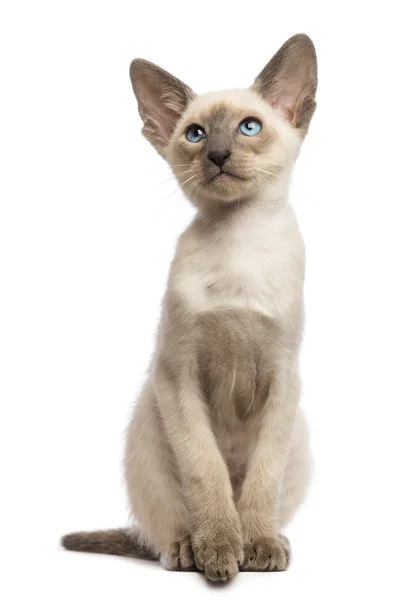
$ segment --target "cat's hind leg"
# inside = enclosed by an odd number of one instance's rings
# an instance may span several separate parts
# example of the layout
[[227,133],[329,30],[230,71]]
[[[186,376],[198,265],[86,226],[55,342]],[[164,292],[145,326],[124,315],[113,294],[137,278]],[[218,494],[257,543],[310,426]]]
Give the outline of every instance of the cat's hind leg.
[[292,441],[281,487],[279,503],[279,521],[281,530],[290,521],[302,503],[307,493],[311,475],[312,465],[309,446],[309,438],[307,426],[302,412],[298,409],[295,423]]

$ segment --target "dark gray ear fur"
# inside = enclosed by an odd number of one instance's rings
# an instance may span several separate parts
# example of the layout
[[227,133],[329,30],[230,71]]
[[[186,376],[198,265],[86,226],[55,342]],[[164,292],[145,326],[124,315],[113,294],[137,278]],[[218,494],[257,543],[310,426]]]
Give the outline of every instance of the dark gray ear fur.
[[304,134],[307,132],[312,117],[316,107],[315,96],[317,88],[317,63],[315,47],[310,38],[304,34],[295,34],[276,53],[257,77],[252,87],[259,94],[270,104],[275,108],[279,108],[290,122]]
[[193,91],[184,83],[166,71],[151,62],[141,59],[134,59],[130,67],[130,75],[134,93],[137,99],[139,113],[143,121],[143,134],[158,152],[164,157],[167,145],[179,119],[194,96]]

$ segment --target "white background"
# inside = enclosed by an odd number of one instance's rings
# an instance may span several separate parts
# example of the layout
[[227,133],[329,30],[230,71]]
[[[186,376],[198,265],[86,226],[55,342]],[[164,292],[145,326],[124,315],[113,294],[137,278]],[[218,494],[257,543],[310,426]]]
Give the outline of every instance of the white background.
[[[418,419],[418,257],[418,44],[413,2],[242,2],[238,1],[114,2],[99,1],[21,2],[2,2],[0,18],[0,100],[1,420],[1,583],[4,598],[69,599],[222,596],[241,598],[418,598]],[[183,79],[197,91],[248,85],[276,50],[292,33],[307,32],[317,45],[319,64],[318,110],[295,172],[291,195],[306,242],[308,262],[306,291],[307,323],[302,357],[303,401],[310,422],[316,470],[309,498],[288,531],[295,557],[287,574],[240,574],[229,588],[213,590],[197,574],[165,572],[157,565],[121,558],[67,553],[59,548],[59,537],[67,531],[125,525],[127,515],[121,468],[124,428],[151,355],[160,302],[175,241],[193,214],[166,166],[140,134],[141,125],[127,72],[133,57],[147,57]]]

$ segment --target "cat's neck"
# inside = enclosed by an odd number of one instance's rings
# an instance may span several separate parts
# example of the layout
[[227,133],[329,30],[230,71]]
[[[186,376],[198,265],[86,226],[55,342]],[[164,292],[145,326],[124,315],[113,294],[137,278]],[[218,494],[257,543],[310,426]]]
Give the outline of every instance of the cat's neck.
[[280,216],[284,208],[288,203],[288,189],[277,185],[262,196],[237,199],[228,203],[221,203],[210,206],[206,205],[204,209],[199,210],[196,217],[196,222],[203,228],[217,232],[224,232],[245,229],[252,227],[262,228]]

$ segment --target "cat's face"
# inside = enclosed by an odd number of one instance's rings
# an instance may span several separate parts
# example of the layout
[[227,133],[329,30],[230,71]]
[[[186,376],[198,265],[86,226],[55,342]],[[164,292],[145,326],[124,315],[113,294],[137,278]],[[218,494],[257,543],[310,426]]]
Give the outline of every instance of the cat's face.
[[190,104],[179,121],[167,147],[166,157],[186,195],[198,205],[203,201],[222,201],[227,202],[259,195],[271,184],[279,181],[289,163],[293,162],[301,140],[297,132],[289,125],[256,93],[250,90],[236,90],[227,92],[212,93],[196,97]]
[[250,89],[213,93],[197,96],[181,81],[149,62],[141,60],[132,61],[131,70],[133,88],[138,100],[140,114],[144,120],[143,134],[169,163],[185,194],[199,207],[262,196],[285,182],[293,164],[315,108],[315,95],[317,80],[316,60],[314,47],[307,36],[299,35],[290,39],[278,52],[259,75]]

